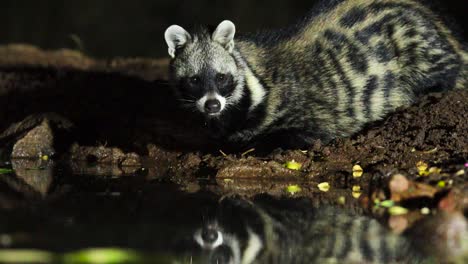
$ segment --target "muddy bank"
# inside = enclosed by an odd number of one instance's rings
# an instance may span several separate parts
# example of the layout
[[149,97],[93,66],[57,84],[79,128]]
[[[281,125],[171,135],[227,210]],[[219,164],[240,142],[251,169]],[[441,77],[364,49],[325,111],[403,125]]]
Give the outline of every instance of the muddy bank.
[[[197,189],[206,185],[221,193],[241,193],[249,195],[266,192],[278,195],[288,194],[284,189],[291,184],[300,184],[302,194],[320,193],[316,186],[320,182],[329,182],[332,187],[347,188],[355,183],[360,183],[362,188],[370,188],[372,181],[386,180],[395,173],[400,173],[409,178],[433,184],[447,180],[447,187],[454,185],[465,186],[468,175],[459,173],[468,159],[468,91],[456,91],[428,95],[413,106],[398,111],[382,121],[368,126],[365,130],[350,138],[338,140],[327,146],[318,141],[309,150],[276,150],[268,154],[246,149],[233,151],[228,147],[210,140],[203,121],[196,118],[187,118],[188,114],[178,108],[167,83],[167,60],[133,59],[95,60],[75,51],[43,51],[27,45],[9,45],[0,48],[0,139],[3,158],[38,158],[46,156],[61,162],[84,164],[113,166],[113,169],[103,171],[123,175],[139,172],[146,174],[148,178],[164,178]],[[418,174],[418,161],[440,169],[421,178]],[[360,165],[364,172],[363,177],[353,178],[353,165]],[[301,166],[297,171],[285,168],[284,163],[295,160]]]

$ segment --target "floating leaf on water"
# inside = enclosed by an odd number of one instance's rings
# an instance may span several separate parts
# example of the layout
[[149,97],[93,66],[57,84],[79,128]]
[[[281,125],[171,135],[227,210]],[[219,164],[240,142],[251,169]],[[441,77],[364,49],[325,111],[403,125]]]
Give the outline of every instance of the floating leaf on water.
[[379,203],[379,205],[380,207],[389,208],[394,206],[395,204],[393,200],[386,200]]
[[302,166],[302,164],[297,162],[293,160],[291,161],[289,161],[284,164],[285,167],[292,170],[300,170]]
[[362,192],[358,191],[354,191],[353,190],[352,195],[355,199],[358,199],[362,194]]
[[289,194],[293,195],[297,193],[301,192],[302,189],[301,188],[299,185],[291,185],[287,186],[286,190]]
[[327,192],[328,192],[330,188],[330,184],[327,182],[323,182],[317,185],[320,191]]
[[442,170],[442,169],[435,167],[431,167],[428,172],[430,173],[428,174],[440,174]]
[[97,248],[93,249],[88,249],[75,252],[69,253],[65,255],[65,263],[93,263],[97,264],[112,263],[120,263],[137,262],[138,258],[136,253],[130,250],[119,249],[115,248],[104,248],[100,249]]
[[41,159],[45,161],[49,160],[49,156],[47,155],[43,155],[42,154]]
[[0,249],[0,263],[52,263],[54,258],[54,254],[50,252],[46,251],[29,249]]
[[390,215],[403,215],[408,213],[408,209],[405,208],[400,206],[393,206],[389,208],[388,211]]
[[340,196],[338,199],[338,203],[342,205],[344,205],[346,202],[346,198],[344,196]]
[[6,174],[13,173],[13,170],[12,169],[4,168],[0,168],[0,174]]
[[227,178],[223,180],[225,183],[234,183],[234,180],[232,179]]
[[352,196],[357,199],[362,195],[361,188],[359,185],[356,185],[352,187]]
[[430,213],[430,209],[426,207],[425,207],[420,210],[421,214],[426,215],[428,215]]
[[353,173],[353,177],[356,178],[358,178],[362,176],[363,174],[363,170],[361,166],[359,165],[354,165],[352,169]]
[[465,172],[463,169],[458,171],[455,173],[455,176],[462,176],[466,173]]

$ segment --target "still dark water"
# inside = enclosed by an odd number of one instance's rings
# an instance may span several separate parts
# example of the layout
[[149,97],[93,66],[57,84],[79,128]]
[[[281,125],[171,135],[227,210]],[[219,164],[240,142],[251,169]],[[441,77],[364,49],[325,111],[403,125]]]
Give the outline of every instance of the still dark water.
[[[312,203],[310,199],[276,199],[263,194],[250,200],[232,196],[220,197],[203,189],[194,193],[182,192],[178,186],[159,179],[148,179],[143,172],[116,177],[104,172],[97,176],[83,174],[66,166],[55,166],[53,161],[36,161],[18,160],[3,165],[12,167],[14,171],[0,173],[0,263],[326,263],[435,263],[431,251],[424,251],[425,237],[392,234],[379,222],[367,215],[362,208],[328,205]],[[441,238],[441,245],[446,245],[445,241]],[[83,173],[90,168],[82,168]]]

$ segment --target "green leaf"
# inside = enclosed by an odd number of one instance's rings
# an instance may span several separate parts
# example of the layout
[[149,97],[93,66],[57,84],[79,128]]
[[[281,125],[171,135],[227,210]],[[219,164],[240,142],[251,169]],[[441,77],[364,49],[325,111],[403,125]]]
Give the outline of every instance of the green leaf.
[[395,201],[390,200],[386,200],[381,202],[380,201],[379,206],[386,208],[388,208],[393,207],[395,203],[393,202]]

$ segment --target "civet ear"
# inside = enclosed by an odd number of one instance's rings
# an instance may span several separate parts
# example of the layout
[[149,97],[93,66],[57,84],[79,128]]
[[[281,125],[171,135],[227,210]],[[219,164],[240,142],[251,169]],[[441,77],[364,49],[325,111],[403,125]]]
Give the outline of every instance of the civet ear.
[[173,58],[175,58],[175,54],[177,49],[183,48],[191,39],[191,37],[189,33],[183,28],[177,25],[173,25],[169,27],[168,27],[166,31],[165,32],[165,39],[168,46],[168,51],[169,55]]
[[233,51],[234,47],[234,41],[235,31],[236,31],[234,23],[228,20],[223,20],[218,26],[214,32],[212,36],[213,41],[215,41],[222,45],[226,50],[231,53]]

